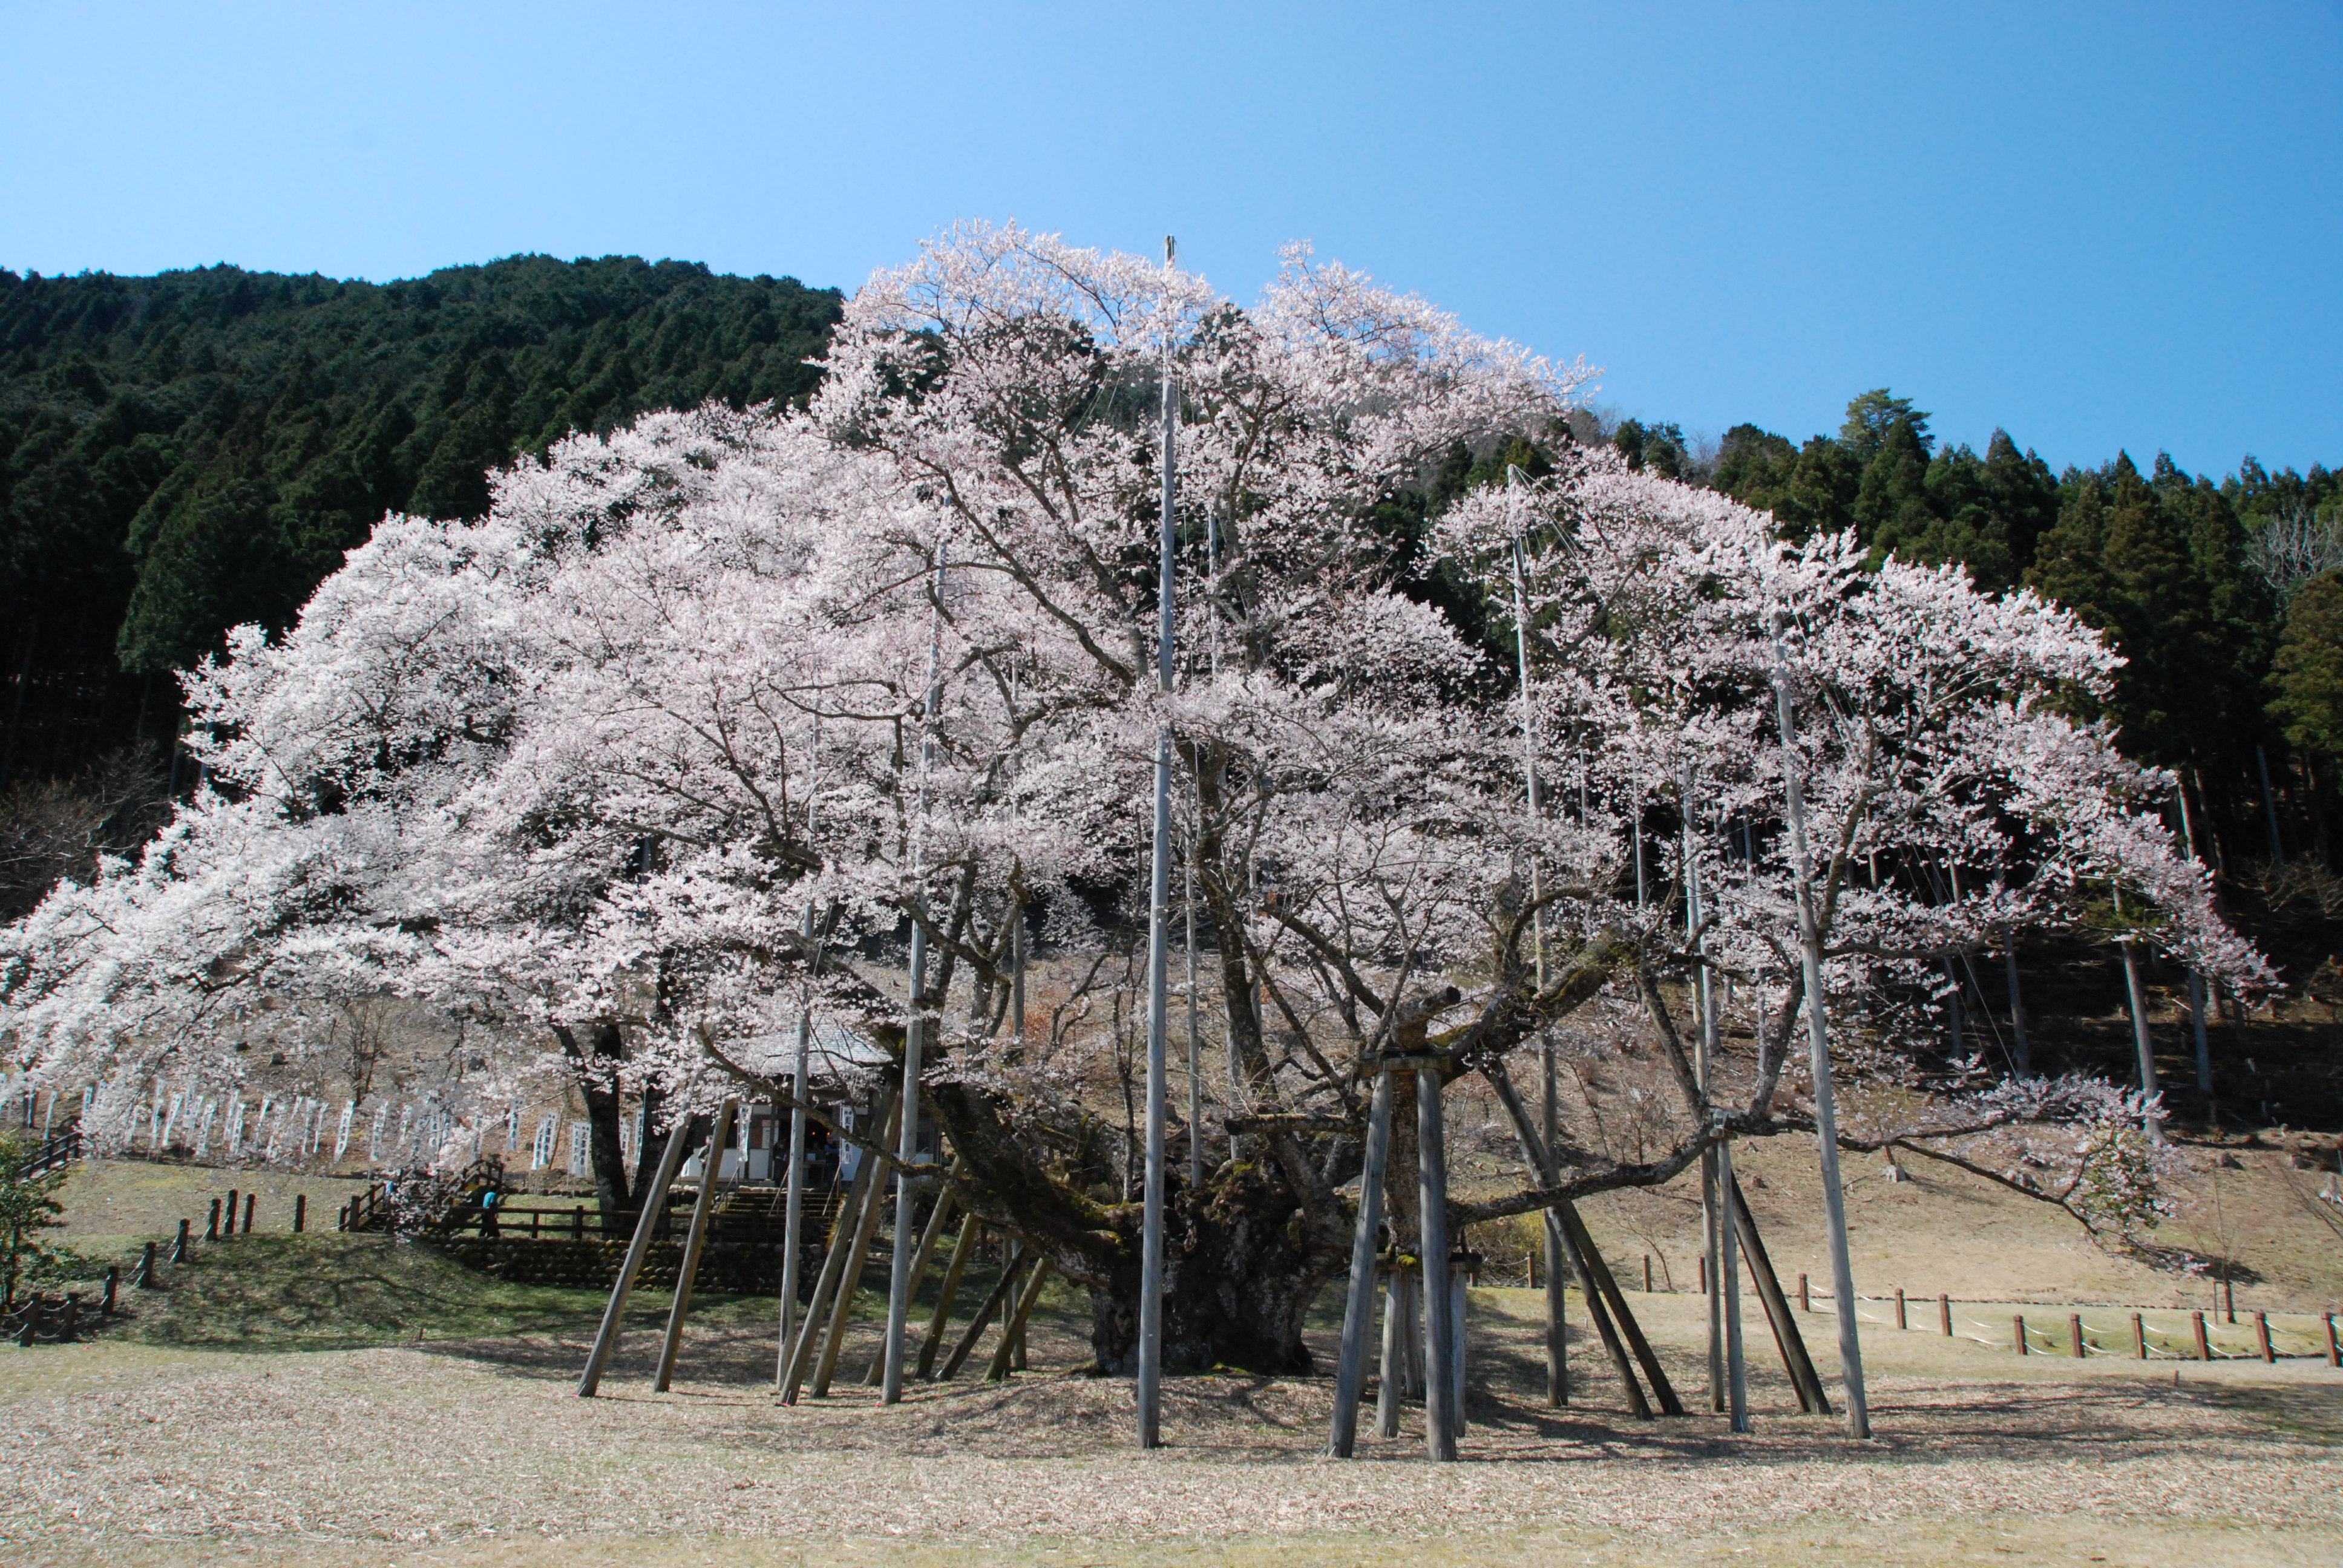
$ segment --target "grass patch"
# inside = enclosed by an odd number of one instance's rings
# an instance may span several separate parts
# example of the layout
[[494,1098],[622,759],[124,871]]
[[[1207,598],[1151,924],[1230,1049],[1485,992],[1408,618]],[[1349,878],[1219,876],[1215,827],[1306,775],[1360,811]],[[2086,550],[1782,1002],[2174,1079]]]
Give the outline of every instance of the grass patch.
[[[120,1331],[126,1339],[152,1344],[259,1352],[355,1348],[414,1341],[418,1332],[432,1339],[478,1339],[521,1334],[591,1334],[607,1300],[606,1292],[514,1283],[461,1267],[429,1245],[383,1235],[324,1233],[296,1236],[256,1235],[205,1247],[186,1264],[168,1271],[163,1290],[122,1293],[134,1315]],[[695,1303],[695,1318],[723,1322],[745,1303],[711,1296]],[[652,1314],[646,1301],[628,1313],[629,1327]]]

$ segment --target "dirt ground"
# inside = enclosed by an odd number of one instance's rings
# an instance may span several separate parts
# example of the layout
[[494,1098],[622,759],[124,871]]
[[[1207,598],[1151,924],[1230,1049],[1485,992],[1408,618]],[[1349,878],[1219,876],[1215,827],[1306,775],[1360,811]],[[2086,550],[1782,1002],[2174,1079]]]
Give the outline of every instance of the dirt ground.
[[[1896,1331],[1886,1302],[1865,1302],[1864,1352],[1878,1435],[1855,1442],[1833,1420],[1799,1416],[1754,1302],[1749,1310],[1755,1434],[1736,1438],[1705,1406],[1700,1296],[1630,1292],[1693,1416],[1634,1421],[1573,1295],[1573,1407],[1544,1405],[1534,1293],[1496,1288],[1473,1292],[1470,1427],[1459,1466],[1423,1461],[1420,1412],[1349,1464],[1322,1459],[1331,1378],[1179,1377],[1167,1385],[1165,1448],[1134,1452],[1129,1382],[1084,1377],[1083,1302],[1058,1291],[1033,1329],[1031,1371],[1004,1384],[919,1387],[891,1410],[859,1383],[877,1341],[870,1297],[831,1398],[784,1409],[771,1399],[771,1302],[709,1300],[695,1321],[674,1392],[651,1392],[649,1362],[666,1303],[639,1300],[604,1396],[578,1401],[573,1384],[600,1302],[589,1292],[505,1287],[389,1239],[287,1234],[293,1191],[329,1215],[343,1191],[317,1178],[264,1178],[259,1235],[213,1247],[105,1342],[0,1352],[0,1564],[1367,1564],[1969,1563],[2301,1564],[2343,1562],[2343,1376],[2317,1359],[2195,1362],[2013,1353],[2013,1312],[2060,1340],[2077,1305],[2102,1343],[2144,1307],[2151,1333],[2178,1339],[2203,1285],[2093,1247],[2058,1215],[1956,1177],[1898,1182],[1850,1164],[1857,1280],[1866,1296],[1911,1292],[1910,1330]],[[2290,1171],[2251,1165],[2222,1176],[2241,1310],[2323,1311],[2339,1282],[2330,1230],[2297,1201]],[[72,1241],[93,1256],[134,1246],[252,1175],[129,1164],[83,1167],[66,1190]],[[1809,1152],[1783,1141],[1745,1152],[1744,1175],[1784,1275],[1824,1277]],[[1652,1251],[1659,1282],[1688,1285],[1697,1210],[1665,1190],[1590,1203],[1587,1218],[1625,1283]],[[1831,1319],[1819,1311],[1800,1322],[1835,1400],[1839,1395]],[[1311,1332],[1325,1365],[1340,1303],[1329,1291]],[[1959,1297],[1956,1337],[1937,1333],[1936,1292]],[[2245,1352],[2250,1330],[2221,1327],[2217,1345]],[[2273,1319],[2310,1346],[2314,1317]]]
[[[122,1342],[0,1352],[0,1395],[13,1460],[0,1475],[0,1560],[13,1564],[348,1562],[354,1545],[381,1563],[2332,1563],[2343,1549],[2343,1378],[2319,1362],[2175,1363],[2028,1358],[1918,1330],[1865,1332],[1877,1438],[1854,1442],[1831,1420],[1798,1416],[1777,1366],[1755,1366],[1755,1434],[1735,1438],[1713,1414],[1639,1422],[1624,1415],[1597,1347],[1574,1338],[1574,1408],[1544,1407],[1529,1292],[1487,1290],[1473,1298],[1471,1428],[1454,1468],[1422,1460],[1420,1416],[1349,1464],[1322,1459],[1331,1380],[1217,1376],[1171,1380],[1162,1451],[1132,1451],[1130,1384],[1058,1372],[1085,1353],[1070,1301],[1033,1333],[1033,1371],[1001,1385],[922,1386],[889,1410],[855,1380],[876,1336],[866,1327],[830,1399],[784,1409],[770,1398],[771,1337],[760,1312],[731,1313],[690,1337],[674,1392],[649,1390],[656,1309],[643,1311],[602,1398],[574,1397],[586,1330],[309,1353],[191,1351]],[[1701,1407],[1699,1298],[1635,1299],[1688,1404]],[[1827,1376],[1834,1361],[1824,1318],[1807,1329]]]

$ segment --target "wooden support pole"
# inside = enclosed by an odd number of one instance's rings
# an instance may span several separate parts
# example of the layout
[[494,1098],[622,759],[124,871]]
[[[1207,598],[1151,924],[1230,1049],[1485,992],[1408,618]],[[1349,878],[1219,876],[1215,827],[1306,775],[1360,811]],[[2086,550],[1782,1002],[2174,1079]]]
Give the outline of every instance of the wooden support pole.
[[[809,1369],[830,1302],[844,1275],[871,1189],[877,1183],[880,1161],[866,1148],[842,1204],[833,1218],[830,1241],[822,1268],[796,1337],[782,1358],[776,1387],[785,1403],[795,1403]],[[891,1122],[892,1098],[882,1091],[879,1119],[883,1122]],[[882,1145],[887,1134],[883,1131],[878,1141]]]
[[691,1300],[696,1273],[703,1251],[724,1159],[738,1111],[738,1099],[727,1098],[722,1103],[710,1140],[705,1147],[703,1175],[689,1225],[654,1384],[658,1392],[669,1392]]
[[1037,1258],[1018,1297],[1011,1319],[1006,1322],[994,1355],[986,1373],[986,1382],[1004,1382],[1015,1366],[1026,1323],[1038,1302],[1051,1271],[1049,1260]]
[[2081,1317],[2077,1314],[2070,1314],[2069,1322],[2071,1353],[2075,1359],[2084,1359],[2087,1353]]
[[2262,1360],[2267,1363],[2274,1363],[2275,1355],[2266,1311],[2258,1311],[2253,1313],[2258,1349]]
[[296,1197],[293,1229],[296,1233],[304,1233],[306,1227],[306,1207],[307,1201],[305,1193],[297,1193]]
[[[906,1301],[915,1298],[932,1262],[933,1254],[955,1205],[951,1183],[962,1173],[963,1162],[955,1156],[946,1182],[940,1186],[910,1266]],[[884,1387],[888,1352],[883,1347],[863,1380],[865,1386]],[[901,1366],[911,1366],[916,1374],[915,1358],[907,1343],[899,1367],[897,1389],[888,1403],[900,1400]]]
[[2030,1353],[2024,1320],[2022,1314],[2014,1314],[2012,1321],[2016,1353],[2023,1356]]
[[1940,1293],[1938,1300],[1941,1332],[1944,1337],[1952,1337],[1954,1331],[1948,1293]]
[[1735,1226],[1758,1295],[1803,1412],[1830,1414],[1829,1402],[1758,1231],[1753,1213],[1736,1180],[1731,1191]]
[[1624,1298],[1575,1209],[1564,1209],[1565,1223],[1574,1229],[1573,1238],[1588,1271],[1618,1324],[1619,1330],[1644,1372],[1663,1414],[1678,1417],[1686,1413],[1658,1359],[1624,1302]]
[[1393,1092],[1391,1072],[1377,1072],[1372,1098],[1342,1335],[1338,1353],[1336,1390],[1327,1451],[1331,1457],[1351,1459],[1355,1450],[1358,1407],[1363,1387],[1366,1338],[1374,1316],[1376,1245],[1383,1218],[1384,1178],[1391,1134]]
[[1808,1275],[1803,1271],[1798,1277],[1798,1302],[1800,1311],[1807,1312],[1812,1312],[1809,1292]]
[[2135,1342],[2136,1359],[2144,1361],[2147,1359],[2147,1352],[2143,1314],[2136,1312],[2130,1315]]
[[2343,1367],[2343,1340],[2338,1340],[2335,1312],[2328,1312],[2322,1317],[2326,1334],[2328,1364],[2332,1368]]
[[943,1382],[952,1379],[970,1357],[995,1313],[1009,1297],[1021,1270],[1027,1260],[1024,1249],[1019,1247],[1012,1250],[1004,1263],[1001,1276],[980,1307],[935,1381]]
[[1896,1292],[1895,1296],[1896,1326],[1898,1330],[1908,1330],[1906,1291],[1899,1286]]
[[1436,1069],[1425,1067],[1416,1070],[1422,1270],[1427,1335],[1426,1445],[1433,1461],[1450,1463],[1458,1458],[1458,1392],[1451,1378],[1455,1331],[1446,1275],[1450,1250],[1447,1223],[1447,1182],[1442,1077]]
[[1377,1435],[1386,1439],[1398,1436],[1401,1405],[1407,1393],[1406,1343],[1410,1272],[1396,1265],[1378,1268],[1384,1299],[1377,1406]]
[[880,1163],[880,1151],[894,1135],[908,1096],[897,1096],[890,1107],[886,1128],[875,1143],[868,1146],[863,1158],[873,1167],[873,1180],[866,1192],[861,1212],[857,1218],[844,1267],[829,1307],[825,1338],[807,1391],[812,1398],[826,1398],[842,1350],[854,1300],[867,1265],[868,1253],[884,1207],[885,1181],[876,1169]]
[[940,1284],[938,1299],[923,1339],[914,1371],[916,1379],[930,1381],[955,1301],[982,1223],[972,1211],[965,1216]]
[[2205,1313],[2200,1311],[2193,1311],[2191,1314],[2193,1335],[2198,1361],[2208,1362],[2212,1359],[2205,1321]]
[[624,1259],[577,1392],[578,1398],[595,1398],[599,1382],[617,1341],[622,1314],[657,1226],[657,1219],[691,1138],[689,1122],[671,1131],[663,1158],[646,1196],[629,1247]]
[[[1580,1244],[1579,1236],[1584,1227],[1566,1221],[1559,1222],[1565,1242],[1565,1255],[1579,1283],[1589,1316],[1619,1379],[1632,1414],[1648,1420],[1654,1413],[1635,1372],[1634,1362],[1620,1334]],[[1558,1217],[1564,1211],[1559,1208],[1550,1211]]]

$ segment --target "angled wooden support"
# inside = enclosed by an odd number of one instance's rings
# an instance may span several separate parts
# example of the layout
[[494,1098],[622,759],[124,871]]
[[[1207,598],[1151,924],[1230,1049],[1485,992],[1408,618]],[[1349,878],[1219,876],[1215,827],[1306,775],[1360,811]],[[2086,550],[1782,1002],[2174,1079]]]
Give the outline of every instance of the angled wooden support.
[[704,1156],[704,1171],[688,1234],[660,1357],[655,1386],[659,1392],[669,1392],[693,1292],[696,1271],[703,1253],[725,1153],[738,1111],[738,1099],[728,1098],[723,1103]]
[[1027,1258],[1024,1249],[1018,1248],[1005,1263],[1000,1279],[983,1302],[938,1376],[936,1381],[950,1381],[966,1362],[995,1313],[1008,1297]]
[[[847,1197],[833,1218],[830,1242],[811,1300],[808,1302],[796,1337],[782,1358],[777,1378],[777,1390],[785,1403],[795,1403],[811,1365],[829,1302],[844,1274],[862,1211],[878,1179],[879,1161],[866,1154],[849,1187]],[[891,1100],[881,1100],[881,1121],[892,1111]]]
[[1574,1206],[1561,1211],[1582,1258],[1583,1264],[1616,1321],[1618,1327],[1650,1383],[1662,1414],[1682,1417],[1685,1412],[1659,1361],[1626,1304],[1624,1296]]
[[1735,1230],[1783,1361],[1805,1414],[1830,1414],[1832,1408],[1760,1236],[1754,1217],[1736,1179],[1732,1183],[1731,1199]]
[[[964,1161],[956,1156],[938,1193],[911,1262],[908,1282],[908,1297],[914,1298],[921,1287],[946,1225],[956,1206],[953,1184],[962,1173]],[[863,1380],[865,1386],[883,1386],[887,1351],[883,1344]]]
[[1052,1267],[1047,1258],[1037,1258],[1017,1299],[1011,1317],[1005,1324],[994,1355],[986,1373],[986,1382],[1002,1382],[1008,1377],[1021,1352],[1023,1333],[1027,1322],[1037,1304]]
[[913,1375],[924,1382],[930,1379],[954,1303],[978,1237],[981,1234],[981,1222],[973,1212],[966,1215],[947,1265],[933,1312],[924,1336]]
[[[807,1390],[812,1398],[827,1397],[842,1349],[855,1298],[867,1266],[870,1249],[883,1211],[887,1186],[885,1178],[875,1174],[875,1178],[866,1193],[862,1210],[855,1225],[845,1266],[829,1307],[826,1334]],[[863,1158],[874,1167],[880,1162],[880,1151],[893,1139],[902,1105],[900,1099],[894,1102],[878,1141],[869,1147]]]
[[1649,1420],[1654,1413],[1636,1374],[1635,1366],[1607,1307],[1589,1265],[1582,1252],[1577,1238],[1583,1228],[1561,1218],[1568,1204],[1550,1211],[1562,1241],[1564,1255],[1578,1282],[1590,1319],[1621,1382],[1624,1395],[1634,1416]]
[[692,1141],[693,1123],[689,1121],[670,1131],[660,1164],[644,1199],[637,1225],[577,1391],[578,1398],[596,1398],[599,1382],[617,1342],[622,1315],[662,1212],[676,1173]]

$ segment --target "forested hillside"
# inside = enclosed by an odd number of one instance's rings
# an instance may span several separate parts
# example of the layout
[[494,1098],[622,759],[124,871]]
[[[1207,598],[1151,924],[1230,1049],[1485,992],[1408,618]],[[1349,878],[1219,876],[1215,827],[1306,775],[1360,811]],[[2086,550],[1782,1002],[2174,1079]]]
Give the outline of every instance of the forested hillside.
[[2271,474],[2248,457],[2226,478],[2187,475],[2159,454],[2145,472],[2128,456],[2055,475],[2042,458],[1997,430],[1985,451],[1938,443],[1913,403],[1881,388],[1855,397],[1840,431],[1797,443],[1750,425],[1735,427],[1710,454],[1695,454],[1676,427],[1625,422],[1608,434],[1630,461],[1705,481],[1747,504],[1770,510],[1791,535],[1853,527],[1875,552],[1930,563],[1961,561],[1981,588],[2032,587],[2110,634],[2127,658],[2110,712],[2130,756],[2182,771],[2207,855],[2277,863],[2332,863],[2328,821],[2343,751],[2343,475],[2323,467]]
[[136,739],[161,740],[176,722],[172,669],[195,662],[239,621],[284,627],[320,580],[388,509],[456,518],[486,509],[485,471],[577,429],[608,430],[645,410],[719,398],[735,405],[803,397],[841,297],[788,278],[720,276],[694,263],[521,256],[379,286],[216,267],[145,277],[0,276],[0,595],[6,607],[8,678],[0,784],[72,776]]
[[[150,277],[0,276],[0,589],[7,608],[7,677],[0,787],[85,777],[94,798],[136,794],[118,763],[103,784],[89,770],[138,739],[160,743],[177,721],[173,669],[196,662],[237,621],[286,626],[316,584],[387,510],[468,518],[487,506],[486,471],[577,429],[608,430],[652,407],[803,398],[842,297],[789,278],[719,276],[698,264],[522,256],[381,286],[216,267]],[[2031,584],[2114,635],[2129,659],[2111,716],[2133,755],[2186,771],[2216,853],[2268,863],[2330,863],[2327,820],[2343,747],[2343,477],[2322,467],[2270,475],[2250,458],[2220,481],[2127,457],[2059,474],[1999,431],[1983,452],[1939,443],[1913,403],[1879,389],[1855,398],[1841,430],[1801,442],[1745,424],[1703,452],[1674,425],[1583,418],[1574,434],[1612,443],[1634,465],[1704,482],[1775,514],[1791,534],[1853,526],[1878,553],[1965,564],[1982,588]],[[1463,454],[1384,509],[1396,538],[1532,447],[1515,453]]]

